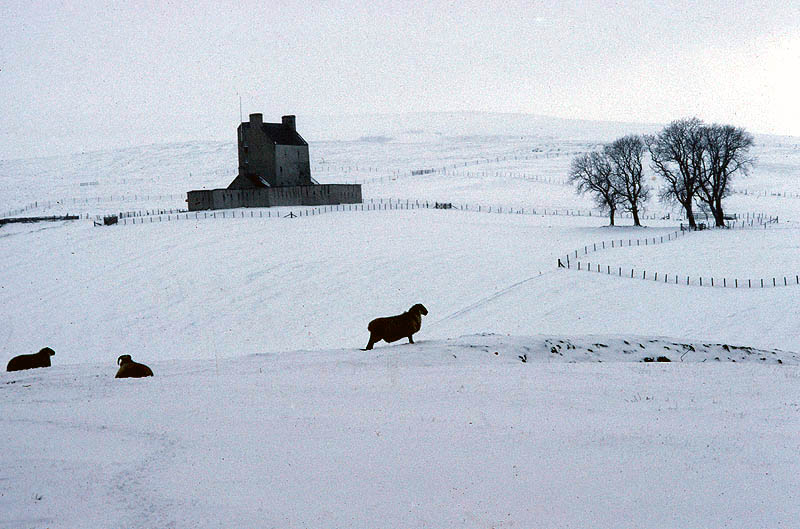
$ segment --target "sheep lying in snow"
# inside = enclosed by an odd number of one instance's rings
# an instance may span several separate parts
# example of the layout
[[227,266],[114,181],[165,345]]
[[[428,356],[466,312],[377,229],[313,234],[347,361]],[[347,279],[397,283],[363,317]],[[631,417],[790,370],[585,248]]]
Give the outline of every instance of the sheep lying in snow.
[[370,335],[369,341],[365,350],[371,350],[376,342],[383,340],[387,342],[393,342],[405,337],[407,337],[410,343],[414,343],[412,335],[420,330],[421,326],[421,316],[429,314],[427,310],[422,304],[416,304],[402,314],[394,316],[374,319],[369,323],[368,328]]
[[50,367],[51,363],[50,357],[56,353],[51,348],[45,347],[37,353],[20,355],[13,358],[8,362],[7,371],[15,371],[35,368]]
[[133,361],[130,355],[121,355],[118,359],[118,363],[120,367],[114,378],[138,378],[150,376],[154,376],[152,371],[148,366]]

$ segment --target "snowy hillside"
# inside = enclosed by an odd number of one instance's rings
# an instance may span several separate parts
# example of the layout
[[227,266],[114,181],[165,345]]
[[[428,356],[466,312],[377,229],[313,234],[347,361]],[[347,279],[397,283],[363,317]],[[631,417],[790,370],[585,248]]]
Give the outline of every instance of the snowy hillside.
[[[571,157],[627,131],[625,125],[551,120],[455,115],[357,118],[334,136],[332,122],[308,120],[313,176],[320,182],[363,182],[365,208],[241,210],[219,216],[152,213],[183,208],[187,189],[225,187],[236,172],[235,144],[208,142],[149,146],[60,157],[0,161],[0,216],[136,213],[116,226],[95,226],[91,219],[0,226],[0,304],[6,308],[0,330],[0,363],[48,345],[56,351],[51,368],[0,374],[0,527],[794,527],[800,515],[797,489],[800,357],[797,304],[800,287],[800,139],[757,137],[755,172],[737,181],[727,210],[758,219],[751,227],[680,235],[679,212],[653,201],[640,229],[624,219],[614,228],[564,181]],[[414,344],[381,344],[366,352],[370,319],[400,313],[417,302],[429,309]],[[153,379],[115,380],[116,358],[123,353],[154,368]],[[583,268],[558,268],[558,259],[578,251]],[[454,210],[420,207],[437,201],[454,203]]]
[[[1,526],[13,528],[174,527],[648,527],[792,527],[800,515],[797,488],[798,366],[724,363],[521,363],[516,353],[540,340],[514,340],[515,348],[499,336],[476,336],[453,342],[424,341],[417,346],[380,347],[369,353],[351,349],[257,355],[218,360],[169,360],[150,362],[157,375],[151,379],[114,380],[114,362],[66,365],[2,376]],[[570,342],[619,343],[593,337]]]

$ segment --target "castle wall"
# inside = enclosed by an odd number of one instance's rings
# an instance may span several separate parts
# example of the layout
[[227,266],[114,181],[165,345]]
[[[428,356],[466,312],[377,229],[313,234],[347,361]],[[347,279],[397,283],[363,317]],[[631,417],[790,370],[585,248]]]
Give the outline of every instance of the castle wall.
[[238,131],[239,139],[238,143],[239,175],[256,174],[261,176],[272,185],[278,185],[276,179],[276,147],[267,137],[261,128],[260,119],[251,126],[247,127],[240,125]]
[[280,145],[275,145],[275,167],[274,171],[275,177],[275,186],[304,186],[311,185],[311,176],[308,146]]
[[319,185],[290,186],[252,189],[222,189],[189,191],[187,195],[188,211],[212,209],[223,209],[247,207],[273,207],[280,206],[313,205],[352,204],[362,202],[361,184],[323,184]]

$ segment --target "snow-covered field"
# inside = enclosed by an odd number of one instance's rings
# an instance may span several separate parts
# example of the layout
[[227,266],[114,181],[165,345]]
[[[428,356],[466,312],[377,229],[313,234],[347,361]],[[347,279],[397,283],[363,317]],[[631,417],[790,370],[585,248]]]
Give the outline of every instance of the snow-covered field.
[[[592,203],[563,184],[572,155],[627,131],[617,125],[515,120],[505,133],[476,116],[444,116],[441,124],[355,120],[339,140],[319,122],[311,139],[314,177],[321,182],[361,181],[365,199],[410,199],[495,206],[494,212],[420,209],[343,210],[293,218],[199,218],[95,228],[90,220],[1,226],[0,302],[4,308],[0,361],[50,345],[56,351],[51,368],[0,374],[0,527],[796,527],[800,518],[797,478],[800,473],[800,340],[797,305],[800,287],[737,289],[679,285],[556,268],[558,257],[599,241],[665,236],[677,230],[676,212],[652,202],[647,213],[673,220],[647,220],[645,228],[608,227],[605,217],[495,213],[497,207],[589,210]],[[236,168],[234,144],[206,143],[150,146],[76,156],[0,161],[0,211],[22,216],[180,209],[186,189],[226,187]],[[800,155],[794,138],[759,137],[755,173],[737,182],[729,210],[780,216],[766,228],[694,233],[663,244],[599,250],[586,258],[604,265],[719,278],[794,278],[799,273]],[[414,344],[382,344],[364,353],[369,319],[401,312],[421,301],[430,311]],[[156,377],[139,380],[113,380],[120,353],[152,366]],[[434,174],[410,176],[412,169],[438,168]],[[671,363],[641,363],[662,355]]]

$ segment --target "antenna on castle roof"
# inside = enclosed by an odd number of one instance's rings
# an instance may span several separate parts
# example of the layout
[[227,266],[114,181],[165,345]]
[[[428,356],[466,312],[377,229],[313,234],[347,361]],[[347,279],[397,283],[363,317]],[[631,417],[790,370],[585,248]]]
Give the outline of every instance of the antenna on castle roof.
[[238,97],[239,95],[239,101],[240,119],[240,123],[243,123],[242,107],[242,103],[241,94],[238,93],[238,90],[237,92]]

